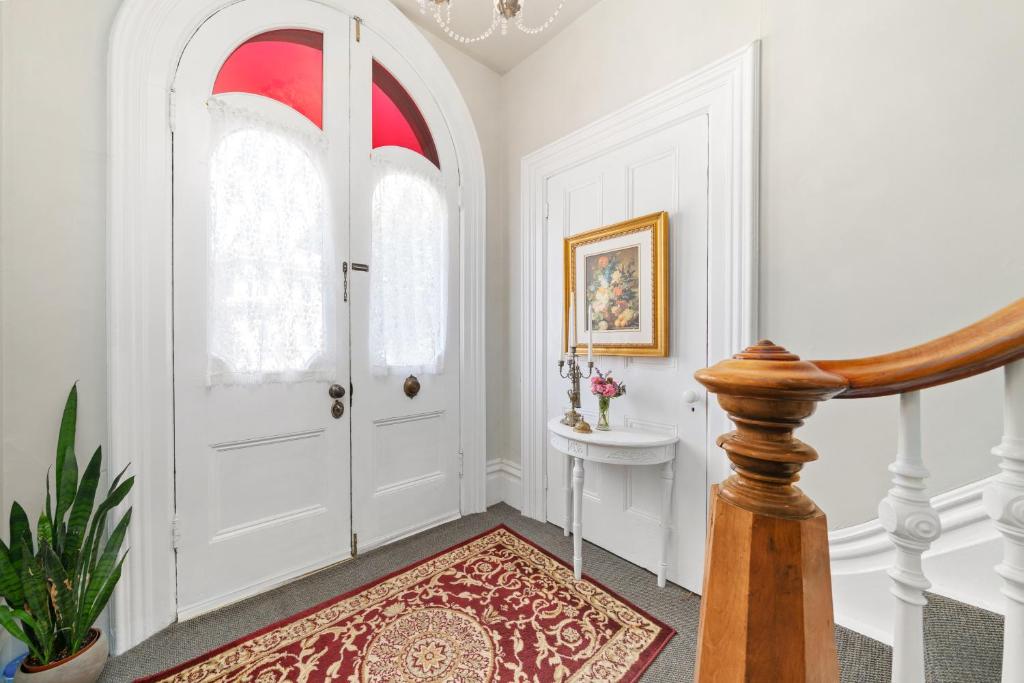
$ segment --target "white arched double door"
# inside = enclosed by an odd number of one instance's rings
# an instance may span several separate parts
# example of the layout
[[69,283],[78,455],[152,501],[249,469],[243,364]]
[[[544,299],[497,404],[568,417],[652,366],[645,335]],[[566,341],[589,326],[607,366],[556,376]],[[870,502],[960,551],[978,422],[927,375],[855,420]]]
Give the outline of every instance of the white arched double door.
[[186,46],[173,86],[174,215],[173,251],[175,490],[175,538],[179,617],[192,616],[352,556],[356,549],[379,545],[460,515],[458,172],[452,139],[439,108],[412,65],[370,28],[340,11],[309,0],[244,0],[213,15]]

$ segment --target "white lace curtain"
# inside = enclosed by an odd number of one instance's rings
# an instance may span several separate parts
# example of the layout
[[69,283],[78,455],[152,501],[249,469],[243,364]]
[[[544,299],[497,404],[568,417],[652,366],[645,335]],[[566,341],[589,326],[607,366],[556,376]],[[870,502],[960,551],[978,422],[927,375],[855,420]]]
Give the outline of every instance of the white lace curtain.
[[369,343],[371,370],[376,375],[394,373],[437,374],[443,371],[446,342],[448,299],[448,205],[441,172],[424,159],[404,150],[385,148],[374,152],[375,187],[372,202],[372,221],[370,315]]
[[210,384],[245,384],[329,379],[333,376],[332,303],[329,299],[330,255],[327,190],[323,171],[325,143],[323,135],[284,122],[288,117],[230,104],[215,97],[207,102],[211,113],[210,201],[211,211],[208,251],[208,334]]

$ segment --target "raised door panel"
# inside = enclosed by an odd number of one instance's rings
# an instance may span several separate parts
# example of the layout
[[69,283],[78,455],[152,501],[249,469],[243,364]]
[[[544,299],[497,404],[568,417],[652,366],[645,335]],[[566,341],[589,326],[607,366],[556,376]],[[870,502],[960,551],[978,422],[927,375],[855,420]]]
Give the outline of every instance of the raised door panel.
[[[612,401],[612,427],[626,425],[681,437],[677,449],[673,520],[675,531],[669,553],[669,580],[694,590],[701,588],[703,547],[706,521],[705,496],[707,481],[705,458],[706,404],[686,405],[682,393],[698,388],[691,375],[706,364],[707,312],[708,123],[706,116],[693,116],[550,178],[546,187],[549,214],[547,238],[548,349],[559,350],[561,337],[562,239],[566,236],[657,211],[670,212],[670,356],[662,358],[595,357],[596,365],[626,382],[628,394]],[[654,572],[658,567],[661,467],[622,467],[587,462],[583,516],[584,538]],[[547,506],[549,520],[561,526],[565,513],[565,456],[548,447]],[[546,393],[549,416],[568,410],[567,384],[552,371],[548,376]],[[596,400],[583,386],[583,412],[588,421],[596,424]],[[578,199],[582,188],[601,188],[601,196]],[[558,354],[549,352],[552,369]]]

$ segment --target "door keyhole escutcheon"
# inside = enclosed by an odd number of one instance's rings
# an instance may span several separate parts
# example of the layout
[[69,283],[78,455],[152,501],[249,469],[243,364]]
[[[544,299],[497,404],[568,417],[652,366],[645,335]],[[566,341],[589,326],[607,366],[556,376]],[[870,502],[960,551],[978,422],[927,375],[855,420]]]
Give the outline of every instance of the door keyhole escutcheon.
[[334,419],[340,419],[344,414],[344,405],[341,400],[335,400],[332,405],[331,412]]
[[330,398],[337,400],[343,398],[346,392],[344,387],[339,384],[332,384],[328,391]]

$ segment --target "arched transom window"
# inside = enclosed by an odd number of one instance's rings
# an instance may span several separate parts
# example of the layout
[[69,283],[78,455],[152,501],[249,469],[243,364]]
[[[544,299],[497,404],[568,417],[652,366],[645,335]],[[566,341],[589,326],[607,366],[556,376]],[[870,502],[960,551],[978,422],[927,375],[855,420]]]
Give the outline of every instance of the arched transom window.
[[371,369],[378,374],[390,372],[439,373],[443,371],[447,337],[448,281],[448,203],[436,147],[425,119],[413,100],[394,76],[378,63],[373,64],[373,135],[375,182],[372,205],[370,337]]

